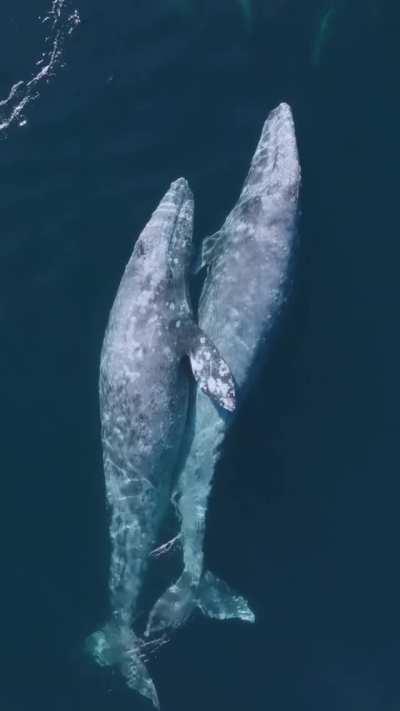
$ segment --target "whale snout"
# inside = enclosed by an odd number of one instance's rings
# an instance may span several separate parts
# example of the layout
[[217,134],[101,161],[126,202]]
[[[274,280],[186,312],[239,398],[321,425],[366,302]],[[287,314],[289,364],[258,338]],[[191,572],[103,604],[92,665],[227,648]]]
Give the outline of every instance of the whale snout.
[[178,260],[184,255],[184,262],[189,261],[191,246],[193,215],[193,196],[187,180],[182,177],[173,181],[136,242],[134,256],[144,255],[149,265],[149,270],[152,274],[156,272],[161,273],[166,267],[166,257],[170,260],[171,252],[178,251],[176,256]]
[[188,182],[185,178],[181,177],[171,183],[169,188],[160,203],[156,211],[156,213],[160,211],[175,212],[177,216],[187,200],[189,200],[193,198],[191,190]]
[[280,193],[284,195],[291,193],[297,194],[301,176],[293,115],[290,106],[285,103],[280,103],[269,115],[264,124],[259,142],[252,160],[248,176],[241,196],[242,200],[255,197]]

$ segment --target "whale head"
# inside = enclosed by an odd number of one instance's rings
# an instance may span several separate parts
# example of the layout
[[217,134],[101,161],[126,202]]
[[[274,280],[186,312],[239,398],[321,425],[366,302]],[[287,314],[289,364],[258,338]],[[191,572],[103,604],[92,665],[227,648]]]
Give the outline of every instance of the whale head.
[[137,263],[139,259],[142,269],[154,275],[159,274],[165,276],[166,271],[176,278],[185,275],[191,260],[192,240],[192,229],[194,205],[193,196],[187,181],[183,178],[179,178],[172,183],[137,240],[132,257],[132,262]]
[[294,123],[291,107],[285,103],[280,103],[269,115],[264,125],[240,198],[242,202],[255,197],[273,196],[279,194],[284,199],[297,196],[300,182],[300,168]]

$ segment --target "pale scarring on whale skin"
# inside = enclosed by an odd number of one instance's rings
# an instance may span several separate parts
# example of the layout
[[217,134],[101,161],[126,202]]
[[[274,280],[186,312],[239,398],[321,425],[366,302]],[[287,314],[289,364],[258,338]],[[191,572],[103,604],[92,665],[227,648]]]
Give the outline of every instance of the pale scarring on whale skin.
[[[229,368],[214,345],[210,343],[211,359],[206,362],[212,372],[223,372],[218,387],[210,388],[203,378],[201,339],[209,340],[194,322],[188,294],[187,274],[191,259],[193,200],[187,181],[180,179],[172,184],[138,239],[124,273],[111,311],[101,352],[99,389],[104,471],[110,515],[111,558],[109,583],[111,619],[104,627],[89,638],[87,646],[99,664],[118,666],[129,686],[159,705],[156,690],[146,669],[141,652],[143,645],[135,636],[133,625],[138,598],[148,566],[149,556],[157,541],[159,529],[169,507],[174,473],[180,452],[186,423],[190,382],[183,361],[186,354],[197,366],[192,370],[201,387],[222,407],[231,406],[234,398],[232,377]],[[230,400],[224,390],[224,382],[229,384]]]
[[[238,396],[244,397],[257,363],[264,362],[287,293],[292,255],[296,237],[300,172],[293,117],[289,105],[281,104],[267,118],[239,199],[218,233],[205,240],[201,264],[207,271],[199,306],[199,324],[227,359],[233,374]],[[181,521],[180,539],[183,547],[183,574],[158,600],[150,614],[146,632],[151,635],[182,625],[196,605],[206,614],[223,619],[234,617],[254,622],[254,615],[244,598],[229,590],[228,586],[204,570],[204,539],[208,499],[215,467],[220,455],[225,435],[232,422],[232,416],[216,409],[198,388],[195,404],[190,416],[192,436],[186,458],[181,467],[175,496]]]
[[199,335],[195,343],[195,349],[190,357],[192,369],[198,383],[203,392],[209,395],[215,400],[219,401],[224,409],[230,412],[234,411],[236,406],[235,393],[235,385],[230,371],[226,363],[221,360],[217,350],[213,344],[203,335]]

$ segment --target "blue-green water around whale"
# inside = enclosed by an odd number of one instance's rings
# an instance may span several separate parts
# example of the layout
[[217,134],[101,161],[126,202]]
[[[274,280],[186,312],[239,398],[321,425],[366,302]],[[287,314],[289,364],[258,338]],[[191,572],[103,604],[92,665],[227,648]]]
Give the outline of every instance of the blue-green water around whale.
[[[235,201],[267,112],[283,100],[293,107],[303,175],[302,214],[293,288],[268,364],[259,376],[227,440],[210,501],[206,546],[207,566],[245,595],[257,615],[257,624],[217,623],[197,615],[147,662],[165,711],[241,710],[308,711],[395,711],[400,705],[399,663],[400,651],[398,544],[400,529],[397,437],[398,203],[398,11],[395,2],[341,2],[317,63],[312,60],[322,18],[336,2],[253,1],[250,27],[238,2],[205,0],[188,12],[178,11],[177,2],[77,0],[66,5],[65,24],[77,9],[81,22],[69,21],[55,73],[36,86],[39,96],[0,134],[1,180],[0,312],[2,341],[0,359],[2,472],[1,711],[121,711],[146,708],[146,703],[126,689],[120,678],[90,665],[81,653],[83,640],[107,618],[108,528],[100,447],[97,379],[99,354],[109,310],[134,241],[172,179],[185,175],[196,197],[195,241],[217,230]],[[5,0],[0,11],[0,98],[6,99],[16,81],[28,81],[38,73],[37,61],[54,40],[44,19],[51,3],[45,0],[28,3]],[[162,560],[160,577],[147,592],[154,600],[169,583],[176,562],[173,555]],[[144,612],[139,611],[138,626],[145,627]]]

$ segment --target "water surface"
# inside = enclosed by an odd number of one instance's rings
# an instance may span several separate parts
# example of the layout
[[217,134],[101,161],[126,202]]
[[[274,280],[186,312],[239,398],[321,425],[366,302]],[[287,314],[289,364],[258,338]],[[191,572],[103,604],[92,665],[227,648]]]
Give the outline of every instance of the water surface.
[[[398,549],[397,363],[398,245],[398,19],[393,2],[254,2],[249,23],[234,0],[191,4],[142,0],[78,0],[66,7],[62,52],[54,74],[36,87],[40,95],[0,132],[1,191],[0,310],[2,341],[0,356],[3,562],[1,711],[140,710],[146,703],[126,690],[119,678],[87,666],[80,656],[80,643],[107,614],[107,531],[97,406],[97,373],[99,352],[110,305],[134,240],[170,181],[185,174],[196,195],[196,240],[216,230],[235,201],[265,117],[279,101],[289,101],[294,111],[303,171],[301,238],[293,291],[273,353],[229,437],[212,496],[206,552],[209,567],[246,595],[258,614],[257,625],[221,624],[197,617],[149,662],[165,711],[216,709],[303,711],[394,711],[400,704],[399,674],[400,644]],[[0,95],[5,100],[16,81],[29,82],[38,70],[37,61],[53,44],[40,20],[50,10],[46,1],[8,2],[2,4]],[[321,24],[330,11],[330,29],[321,40]],[[81,23],[67,24],[76,9]]]

